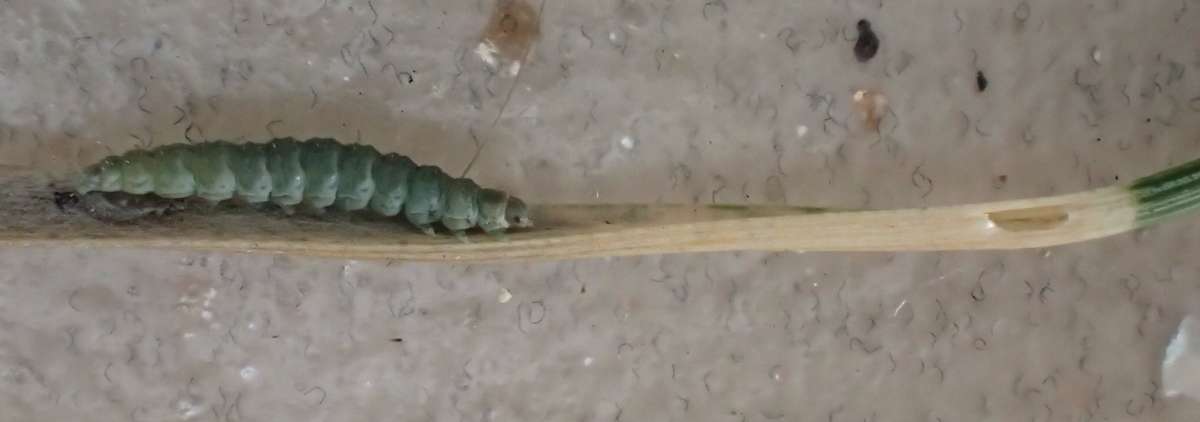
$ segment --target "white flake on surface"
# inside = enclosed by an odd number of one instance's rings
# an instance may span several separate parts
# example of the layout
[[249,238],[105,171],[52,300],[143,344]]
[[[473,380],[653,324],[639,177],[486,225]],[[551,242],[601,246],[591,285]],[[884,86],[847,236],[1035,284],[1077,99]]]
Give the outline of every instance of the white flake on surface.
[[258,369],[252,366],[247,366],[242,368],[239,372],[239,374],[243,380],[248,382],[256,379],[258,375]]
[[1169,397],[1185,396],[1194,399],[1200,400],[1200,324],[1194,316],[1187,316],[1180,323],[1175,334],[1171,339],[1164,352],[1161,366],[1164,396]]
[[620,145],[625,149],[629,150],[634,148],[636,144],[636,140],[628,135],[624,136],[620,139]]
[[498,49],[490,40],[486,40],[477,45],[475,51],[476,55],[485,63],[490,67],[495,68],[497,65],[498,61],[497,57]]

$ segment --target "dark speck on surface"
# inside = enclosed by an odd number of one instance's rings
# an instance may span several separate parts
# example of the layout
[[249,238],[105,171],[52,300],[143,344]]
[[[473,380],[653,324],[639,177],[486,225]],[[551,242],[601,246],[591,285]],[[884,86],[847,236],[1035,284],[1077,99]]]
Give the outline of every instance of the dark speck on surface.
[[880,41],[872,29],[869,21],[864,19],[858,21],[857,26],[859,34],[858,39],[854,47],[854,53],[859,62],[865,62],[874,57],[877,53],[880,45]]
[[977,72],[976,77],[977,87],[979,92],[984,92],[987,88],[989,83],[987,79],[981,70]]

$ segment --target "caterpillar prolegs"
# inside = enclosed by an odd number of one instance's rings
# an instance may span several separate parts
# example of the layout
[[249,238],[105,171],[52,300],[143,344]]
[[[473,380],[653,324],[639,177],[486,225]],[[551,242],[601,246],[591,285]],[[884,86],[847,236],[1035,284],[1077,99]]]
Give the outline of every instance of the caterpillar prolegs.
[[386,217],[402,215],[411,224],[427,234],[435,235],[434,225],[439,223],[457,237],[465,241],[465,232],[477,227],[486,233],[501,236],[509,227],[532,227],[526,204],[518,198],[499,190],[483,188],[470,179],[451,177],[437,166],[416,164],[408,157],[394,153],[383,154],[370,145],[340,143],[332,139],[316,138],[300,141],[293,138],[281,138],[262,143],[232,143],[224,141],[169,145],[112,156],[85,168],[73,188],[80,199],[120,209],[123,205],[111,203],[116,195],[134,196],[134,200],[152,195],[169,201],[197,198],[213,204],[235,199],[250,204],[272,204],[288,209],[299,205],[322,211],[330,207],[345,211],[367,210]]

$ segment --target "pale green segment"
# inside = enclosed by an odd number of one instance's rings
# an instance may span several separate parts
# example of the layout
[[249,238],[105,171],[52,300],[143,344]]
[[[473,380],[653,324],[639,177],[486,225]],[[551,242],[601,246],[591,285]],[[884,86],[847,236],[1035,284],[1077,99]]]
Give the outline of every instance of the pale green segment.
[[141,150],[137,150],[126,154],[124,158],[119,161],[122,175],[121,180],[121,191],[131,194],[138,195],[150,193],[153,191],[154,185],[153,175],[150,170],[154,167],[153,158],[147,151]]
[[418,167],[412,176],[407,200],[404,205],[404,213],[409,222],[418,227],[424,229],[441,220],[442,213],[445,208],[445,187],[451,179],[439,167],[426,165]]
[[270,198],[273,182],[267,167],[267,145],[259,143],[246,143],[237,146],[235,153],[230,156],[229,164],[237,182],[236,187],[237,195],[248,203],[254,204],[267,202]]
[[168,145],[151,152],[156,165],[153,171],[154,177],[154,193],[162,198],[175,199],[186,198],[196,194],[196,184],[192,172],[188,167],[194,148],[188,145]]
[[301,144],[301,164],[305,174],[306,182],[303,195],[305,203],[314,208],[321,209],[328,207],[336,201],[338,186],[339,157],[342,146],[332,139],[314,138]]
[[492,232],[501,231],[508,228],[508,223],[506,217],[506,210],[509,196],[505,192],[492,189],[481,189],[478,194],[477,199],[477,207],[479,212],[478,223],[479,227],[486,232]]
[[196,146],[190,156],[191,162],[189,166],[193,174],[196,185],[196,196],[211,201],[218,202],[233,198],[236,188],[236,182],[234,174],[230,168],[229,163],[230,153],[235,146],[227,142],[217,141]]
[[121,158],[109,156],[105,158],[98,163],[92,165],[84,169],[84,170],[76,182],[76,189],[79,193],[84,194],[94,191],[109,192],[120,191],[122,184],[122,173]]
[[86,168],[75,180],[74,185],[75,188],[78,193],[85,194],[94,191],[99,190],[100,186],[100,178],[101,168],[99,163]]
[[297,205],[302,201],[306,183],[305,173],[302,168],[300,159],[301,153],[300,143],[292,138],[284,138],[271,141],[266,145],[267,166],[272,182],[272,188],[270,196],[271,203],[285,207]]
[[120,190],[123,184],[122,179],[123,170],[119,164],[121,159],[114,157],[108,157],[100,163],[95,174],[97,179],[96,185],[96,189],[105,192],[115,192]]
[[348,211],[360,210],[366,208],[375,193],[376,185],[373,175],[373,168],[381,155],[375,148],[368,145],[355,144],[346,146],[342,153],[339,174],[337,196],[335,205],[340,209]]
[[394,153],[390,153],[378,158],[372,170],[375,183],[375,190],[369,205],[372,210],[384,216],[392,217],[399,214],[403,207],[408,195],[410,177],[417,166],[412,160],[407,157]]
[[462,178],[451,179],[446,188],[446,204],[441,222],[446,228],[452,231],[464,231],[473,227],[478,223],[479,210],[476,200],[480,191],[480,187],[470,179]]

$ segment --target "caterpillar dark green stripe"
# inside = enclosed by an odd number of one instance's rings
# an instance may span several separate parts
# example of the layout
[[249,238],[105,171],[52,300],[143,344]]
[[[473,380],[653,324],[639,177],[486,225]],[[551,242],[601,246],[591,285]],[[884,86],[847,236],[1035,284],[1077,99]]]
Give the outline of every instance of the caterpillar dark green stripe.
[[137,150],[118,156],[108,157],[85,169],[74,188],[81,195],[98,192],[140,195],[152,194],[167,199],[201,198],[215,203],[236,198],[251,204],[272,203],[286,208],[303,205],[316,209],[336,208],[344,211],[369,210],[384,216],[404,215],[407,221],[428,234],[435,234],[434,224],[439,223],[464,240],[465,232],[477,227],[490,234],[500,234],[510,227],[532,226],[525,202],[502,191],[480,187],[471,179],[451,177],[436,166],[418,165],[407,157],[395,153],[383,154],[370,145],[337,143],[334,139],[315,138],[302,142],[289,137],[262,143],[235,144],[223,141],[169,145],[149,150]]
[[1141,225],[1146,225],[1168,217],[1189,212],[1200,207],[1200,160],[1194,160],[1137,180],[1129,187],[1137,202],[1136,224]]

